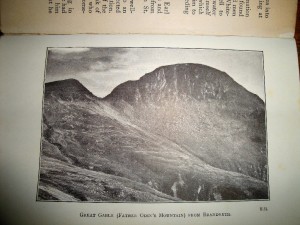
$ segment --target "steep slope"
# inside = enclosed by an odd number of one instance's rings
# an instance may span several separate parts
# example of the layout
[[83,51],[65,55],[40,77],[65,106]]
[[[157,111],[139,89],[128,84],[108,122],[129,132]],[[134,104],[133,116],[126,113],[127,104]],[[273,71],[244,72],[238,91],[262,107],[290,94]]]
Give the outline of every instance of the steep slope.
[[135,81],[129,81],[118,86],[104,100],[132,119],[132,122],[152,132],[163,136],[185,148],[207,163],[215,167],[230,171],[238,172],[266,181],[267,175],[266,135],[265,126],[265,109],[264,102],[257,96],[249,92],[225,73],[204,65],[196,64],[179,64],[161,67]]

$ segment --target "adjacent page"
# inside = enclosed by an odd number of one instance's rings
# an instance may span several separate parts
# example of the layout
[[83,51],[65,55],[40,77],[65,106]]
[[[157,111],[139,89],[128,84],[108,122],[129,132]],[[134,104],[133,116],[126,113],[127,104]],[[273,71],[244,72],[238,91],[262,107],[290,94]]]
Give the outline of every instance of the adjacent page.
[[163,36],[79,36],[4,36],[0,42],[0,96],[1,100],[0,129],[0,167],[2,220],[7,224],[200,224],[298,224],[300,203],[299,182],[300,168],[299,155],[300,139],[299,79],[295,41],[288,39],[225,37]]
[[297,5],[297,0],[189,0],[169,1],[171,0],[145,0],[141,1],[129,0],[51,0],[44,1],[35,0],[1,0],[1,29],[3,33],[19,34],[20,33],[43,34],[66,34],[87,33],[126,34],[130,33],[141,34],[186,34],[209,35],[224,35],[278,37],[293,37],[294,33]]

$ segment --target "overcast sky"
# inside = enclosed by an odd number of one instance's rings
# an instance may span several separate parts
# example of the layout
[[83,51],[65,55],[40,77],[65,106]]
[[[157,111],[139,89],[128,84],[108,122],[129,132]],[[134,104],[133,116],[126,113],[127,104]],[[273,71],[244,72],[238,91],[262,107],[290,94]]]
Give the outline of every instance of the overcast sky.
[[49,48],[48,53],[46,75],[46,82],[74,78],[78,80],[95,95],[99,97],[104,97],[110,93],[116,86],[128,80],[135,80],[161,66],[182,63],[197,63],[210,66],[225,72],[229,75],[237,82],[242,85],[251,92],[256,94],[263,100],[265,100],[264,87],[263,52],[251,51],[220,50],[202,49],[187,49],[165,48]]

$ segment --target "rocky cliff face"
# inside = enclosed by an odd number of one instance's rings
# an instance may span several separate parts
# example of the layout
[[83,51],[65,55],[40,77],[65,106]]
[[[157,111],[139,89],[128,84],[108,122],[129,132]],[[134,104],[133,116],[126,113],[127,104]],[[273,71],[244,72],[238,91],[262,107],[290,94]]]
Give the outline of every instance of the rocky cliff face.
[[239,85],[225,73],[203,65],[195,64],[182,64],[161,67],[145,75],[139,81],[129,81],[117,86],[104,100],[94,96],[76,80],[59,81],[46,84],[45,89],[39,194],[39,200],[102,201],[201,201],[255,199],[268,199],[265,117],[265,106],[262,100]]
[[144,76],[139,81],[129,81],[118,86],[104,100],[109,103],[132,119],[134,123],[165,137],[185,147],[195,155],[211,165],[227,170],[238,172],[266,181],[267,177],[266,139],[265,120],[265,104],[258,96],[249,92],[225,73],[204,65],[194,64],[181,64],[162,67]]
[[152,72],[145,75],[137,81],[128,81],[116,87],[105,99],[111,101],[118,101],[123,100],[133,105],[156,101],[162,101],[166,99],[177,98],[191,97],[199,101],[207,100],[208,101],[212,100],[229,101],[232,103],[253,106],[253,104],[258,104],[263,105],[263,101],[255,95],[249,92],[244,88],[233,80],[230,76],[223,72],[207,66],[199,64],[177,64],[158,68]]

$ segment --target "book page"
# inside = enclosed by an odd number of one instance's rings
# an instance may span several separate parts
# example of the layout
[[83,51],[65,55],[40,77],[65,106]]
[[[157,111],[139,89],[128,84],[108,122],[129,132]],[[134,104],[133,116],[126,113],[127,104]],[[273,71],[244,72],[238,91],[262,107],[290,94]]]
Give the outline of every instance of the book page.
[[298,224],[299,192],[299,135],[300,130],[299,83],[296,48],[293,39],[280,39],[225,37],[161,36],[81,36],[3,36],[0,42],[0,91],[1,95],[0,138],[1,203],[2,220],[9,224],[196,224]]
[[127,0],[49,0],[45,1],[33,0],[24,1],[18,0],[3,0],[1,3],[1,29],[3,33],[20,34],[20,33],[43,34],[76,34],[80,33],[123,34],[174,34],[219,35],[254,36],[273,37],[293,37],[294,33],[297,7],[297,0],[289,0],[285,1],[277,0],[184,0],[177,1],[161,0],[145,0],[141,1]]

